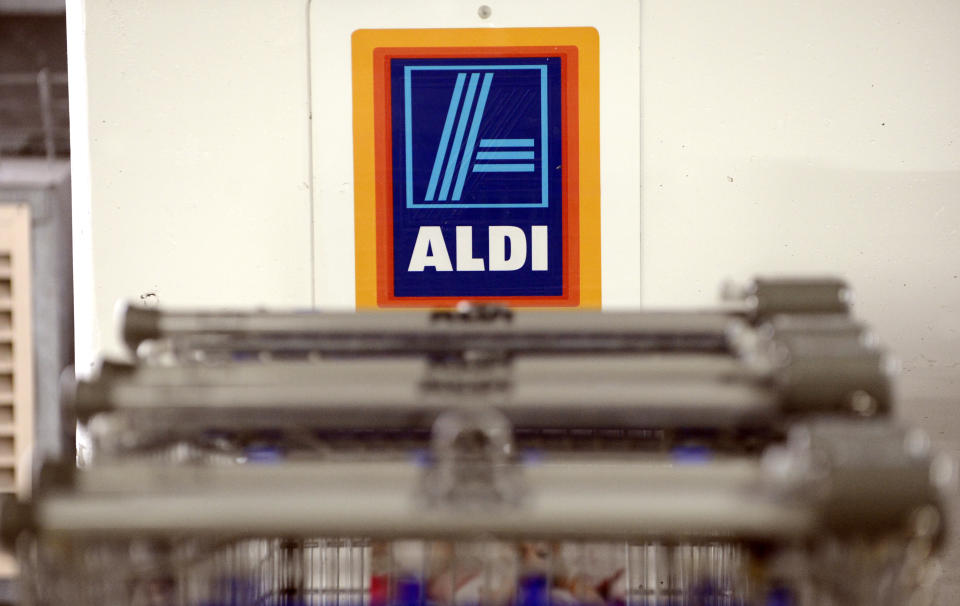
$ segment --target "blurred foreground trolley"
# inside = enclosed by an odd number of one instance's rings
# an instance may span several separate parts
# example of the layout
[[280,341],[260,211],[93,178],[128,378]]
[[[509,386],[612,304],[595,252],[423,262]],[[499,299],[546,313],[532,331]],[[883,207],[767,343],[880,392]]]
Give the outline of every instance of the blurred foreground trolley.
[[25,574],[29,604],[188,604],[192,605],[313,604],[414,606],[424,604],[504,604],[531,606],[554,604],[822,605],[915,604],[929,591],[935,566],[931,559],[944,530],[938,485],[950,476],[927,452],[924,436],[894,429],[882,422],[819,422],[793,428],[785,445],[770,447],[760,459],[733,457],[686,463],[670,457],[577,457],[558,454],[526,459],[514,450],[501,417],[489,412],[451,413],[438,421],[432,450],[417,462],[289,462],[255,465],[172,466],[153,462],[108,463],[80,472],[54,472],[33,504],[5,507],[3,525],[8,540],[16,545]]
[[178,313],[130,309],[123,328],[136,362],[104,364],[97,378],[78,384],[68,409],[95,436],[95,456],[86,468],[49,464],[30,503],[5,502],[0,531],[21,562],[27,604],[235,606],[271,605],[406,606],[444,605],[807,606],[919,605],[928,602],[938,570],[935,555],[945,533],[944,494],[954,481],[952,464],[932,454],[925,434],[898,427],[891,419],[890,364],[868,331],[848,316],[846,288],[831,280],[758,280],[737,303],[715,311],[674,313],[561,313],[469,307],[451,311],[372,314]]
[[122,324],[126,342],[136,354],[136,363],[104,363],[97,378],[78,385],[71,409],[93,432],[98,458],[168,455],[177,460],[289,457],[390,457],[427,447],[433,422],[445,409],[491,407],[507,417],[520,450],[655,451],[704,446],[726,452],[757,451],[772,440],[781,440],[792,421],[824,415],[879,419],[891,410],[890,362],[869,331],[848,315],[846,287],[836,280],[759,280],[736,303],[712,310],[679,312],[597,312],[515,311],[492,306],[430,312],[333,313],[227,312],[184,313],[129,307]]

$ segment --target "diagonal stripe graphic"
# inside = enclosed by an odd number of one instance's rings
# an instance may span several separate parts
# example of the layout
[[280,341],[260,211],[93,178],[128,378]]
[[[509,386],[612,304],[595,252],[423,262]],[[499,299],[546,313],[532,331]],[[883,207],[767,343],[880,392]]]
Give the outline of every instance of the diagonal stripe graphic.
[[464,153],[462,157],[459,172],[453,194],[453,201],[460,201],[465,180],[473,153],[486,102],[492,81],[493,73],[484,73],[484,77],[480,93],[473,117]]
[[448,145],[451,132],[466,78],[466,73],[458,73],[454,89],[446,116],[441,138],[439,143],[426,194],[425,201],[433,201],[439,176]]
[[448,196],[450,185],[454,175],[456,162],[460,154],[463,139],[476,91],[479,74],[473,73],[470,78],[464,102],[461,108],[454,139],[447,161],[439,196],[439,201],[446,201]]

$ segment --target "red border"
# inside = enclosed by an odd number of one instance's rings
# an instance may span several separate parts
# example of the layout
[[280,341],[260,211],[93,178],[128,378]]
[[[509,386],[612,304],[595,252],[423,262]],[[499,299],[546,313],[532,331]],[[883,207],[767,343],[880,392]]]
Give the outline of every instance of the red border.
[[[374,50],[374,117],[376,170],[377,302],[380,307],[451,307],[465,299],[508,303],[514,306],[543,306],[572,307],[578,305],[580,300],[579,201],[579,163],[578,50],[576,46],[528,47],[488,47],[378,48]],[[562,223],[565,269],[563,277],[563,295],[554,296],[397,297],[393,295],[393,190],[390,100],[390,60],[394,58],[458,58],[463,57],[559,57],[561,61],[561,126],[563,134]]]

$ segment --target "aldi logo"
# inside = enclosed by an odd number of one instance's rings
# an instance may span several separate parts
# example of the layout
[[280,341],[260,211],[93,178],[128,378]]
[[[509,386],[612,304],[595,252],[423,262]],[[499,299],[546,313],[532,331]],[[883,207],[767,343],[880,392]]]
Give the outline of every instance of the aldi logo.
[[[462,31],[462,39],[489,37],[491,30],[425,30],[416,47],[390,45],[413,30],[362,30],[354,34],[355,140],[357,147],[357,260],[358,306],[446,306],[465,299],[498,301],[516,305],[575,306],[583,304],[582,271],[585,243],[597,288],[587,299],[599,296],[599,241],[583,243],[580,226],[584,210],[598,214],[598,196],[583,204],[581,182],[580,49],[577,45],[525,46],[423,46],[430,37],[448,39]],[[374,183],[361,183],[365,170],[363,153],[372,142]],[[372,112],[358,96],[360,87],[372,94]],[[587,162],[596,169],[598,158]],[[555,30],[499,30],[549,32]],[[365,114],[373,122],[361,123]]]
[[550,178],[557,179],[562,176],[562,166],[549,169],[551,131],[554,137],[554,158],[560,163],[559,144],[562,137],[559,111],[550,112],[550,97],[559,98],[560,62],[555,58],[535,59],[479,59],[469,63],[454,61],[444,64],[428,60],[395,61],[392,67],[403,92],[403,142],[406,208],[548,207],[550,194]]

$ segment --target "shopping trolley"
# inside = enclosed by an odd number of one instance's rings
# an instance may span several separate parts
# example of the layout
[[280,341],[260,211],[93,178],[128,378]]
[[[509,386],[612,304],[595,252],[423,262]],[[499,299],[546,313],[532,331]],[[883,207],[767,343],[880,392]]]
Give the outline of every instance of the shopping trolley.
[[5,502],[0,532],[22,561],[28,605],[94,604],[426,606],[430,605],[801,606],[922,604],[930,598],[946,524],[942,495],[955,481],[951,464],[931,454],[927,437],[892,422],[891,363],[868,329],[850,316],[847,287],[837,280],[758,280],[717,309],[685,312],[546,312],[466,305],[453,310],[369,313],[181,312],[128,307],[122,329],[133,361],[102,364],[96,377],[77,383],[66,408],[94,437],[95,457],[85,469],[49,464],[30,503]]
[[176,465],[141,461],[104,463],[82,471],[53,470],[31,504],[5,504],[2,527],[6,542],[17,549],[26,580],[23,589],[27,604],[113,605],[165,604],[202,605],[307,604],[372,606],[479,605],[544,606],[557,604],[827,606],[924,604],[938,572],[934,555],[945,530],[940,492],[950,480],[951,467],[931,456],[926,438],[881,421],[817,421],[793,428],[786,443],[769,447],[761,458],[723,457],[701,460],[616,455],[585,458],[557,452],[529,458],[515,449],[506,418],[489,409],[447,412],[436,421],[429,456],[405,461],[310,461],[239,465]]
[[137,355],[133,364],[102,364],[98,376],[77,386],[72,408],[80,421],[91,426],[100,455],[166,450],[180,460],[198,456],[259,457],[291,452],[336,454],[361,448],[373,456],[425,448],[436,415],[454,405],[491,405],[507,417],[522,448],[647,449],[705,446],[725,450],[755,450],[778,438],[793,419],[813,415],[884,416],[890,409],[890,361],[867,328],[849,316],[847,288],[838,280],[758,280],[735,302],[714,310],[682,312],[535,312],[476,305],[435,312],[408,311],[375,313],[177,312],[129,307],[122,323],[126,342]]

